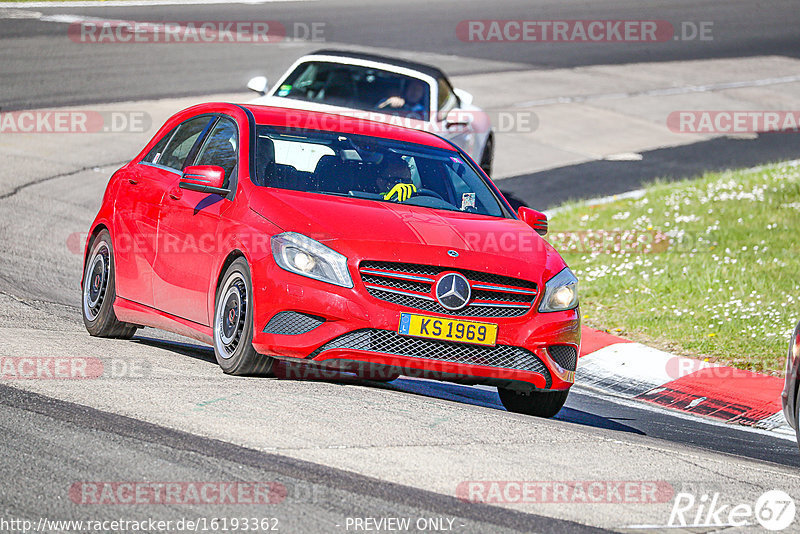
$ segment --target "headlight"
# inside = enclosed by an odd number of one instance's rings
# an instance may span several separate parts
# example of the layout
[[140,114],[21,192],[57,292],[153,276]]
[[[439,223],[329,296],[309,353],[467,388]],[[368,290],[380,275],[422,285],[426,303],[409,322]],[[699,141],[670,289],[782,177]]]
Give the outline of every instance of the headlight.
[[577,307],[578,303],[577,279],[569,268],[565,268],[546,282],[544,296],[539,307],[539,312],[551,312],[568,310]]
[[274,259],[281,268],[294,273],[333,284],[349,288],[353,288],[353,282],[347,267],[347,258],[343,255],[320,243],[302,234],[293,232],[286,232],[271,237],[271,247]]

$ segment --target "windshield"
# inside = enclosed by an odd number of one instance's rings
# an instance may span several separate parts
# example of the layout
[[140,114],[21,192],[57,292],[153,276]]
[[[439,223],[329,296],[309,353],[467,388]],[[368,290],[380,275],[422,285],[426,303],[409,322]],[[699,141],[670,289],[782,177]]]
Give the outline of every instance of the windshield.
[[423,120],[428,120],[430,113],[430,88],[428,84],[419,79],[379,69],[326,62],[306,62],[297,67],[275,91],[276,96],[317,102],[349,108],[373,111]]
[[473,168],[454,151],[373,137],[320,131],[258,126],[255,183],[262,186],[316,193],[355,197],[378,202],[395,202],[431,208],[501,217],[508,216],[494,193]]

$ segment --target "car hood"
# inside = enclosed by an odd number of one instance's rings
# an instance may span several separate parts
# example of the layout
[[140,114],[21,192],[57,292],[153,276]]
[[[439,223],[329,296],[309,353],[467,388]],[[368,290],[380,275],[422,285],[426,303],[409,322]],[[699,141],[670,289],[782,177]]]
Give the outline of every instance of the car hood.
[[[298,232],[321,242],[343,254],[354,264],[361,260],[388,261],[433,265],[487,272],[530,280],[540,283],[564,268],[565,264],[558,253],[526,224],[518,220],[439,210],[415,206],[277,189],[263,189],[255,193],[250,202],[251,209],[285,231]],[[459,255],[453,258],[453,250]]]

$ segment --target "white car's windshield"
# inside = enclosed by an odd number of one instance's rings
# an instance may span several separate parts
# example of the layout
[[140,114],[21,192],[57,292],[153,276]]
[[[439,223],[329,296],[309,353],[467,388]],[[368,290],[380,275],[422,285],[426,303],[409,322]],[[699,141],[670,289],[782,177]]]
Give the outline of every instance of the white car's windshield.
[[502,217],[510,216],[493,191],[476,171],[454,151],[374,137],[321,131],[258,126],[255,183],[262,186],[326,194],[347,196],[383,202],[396,202],[432,208]]
[[301,63],[276,89],[275,96],[317,102],[356,109],[367,110],[425,120],[430,117],[430,85],[419,79],[379,69],[360,66],[318,61]]

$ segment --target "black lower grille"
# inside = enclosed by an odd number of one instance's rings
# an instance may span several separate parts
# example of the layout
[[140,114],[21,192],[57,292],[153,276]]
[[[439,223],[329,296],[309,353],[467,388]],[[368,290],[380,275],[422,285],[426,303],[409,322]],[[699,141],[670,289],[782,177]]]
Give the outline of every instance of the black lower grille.
[[373,329],[361,329],[342,335],[323,345],[307,357],[311,359],[328,350],[339,349],[347,349],[382,353],[408,357],[425,358],[447,362],[530,371],[542,374],[546,380],[546,387],[551,388],[551,376],[545,364],[533,353],[523,348],[505,345],[498,345],[494,347],[487,347],[407,337],[392,331]]
[[547,348],[551,357],[564,369],[570,371],[575,371],[577,364],[577,351],[574,347],[567,345],[554,345]]
[[283,311],[272,317],[263,330],[264,333],[287,335],[298,335],[306,333],[316,328],[325,322],[324,318],[292,311]]

